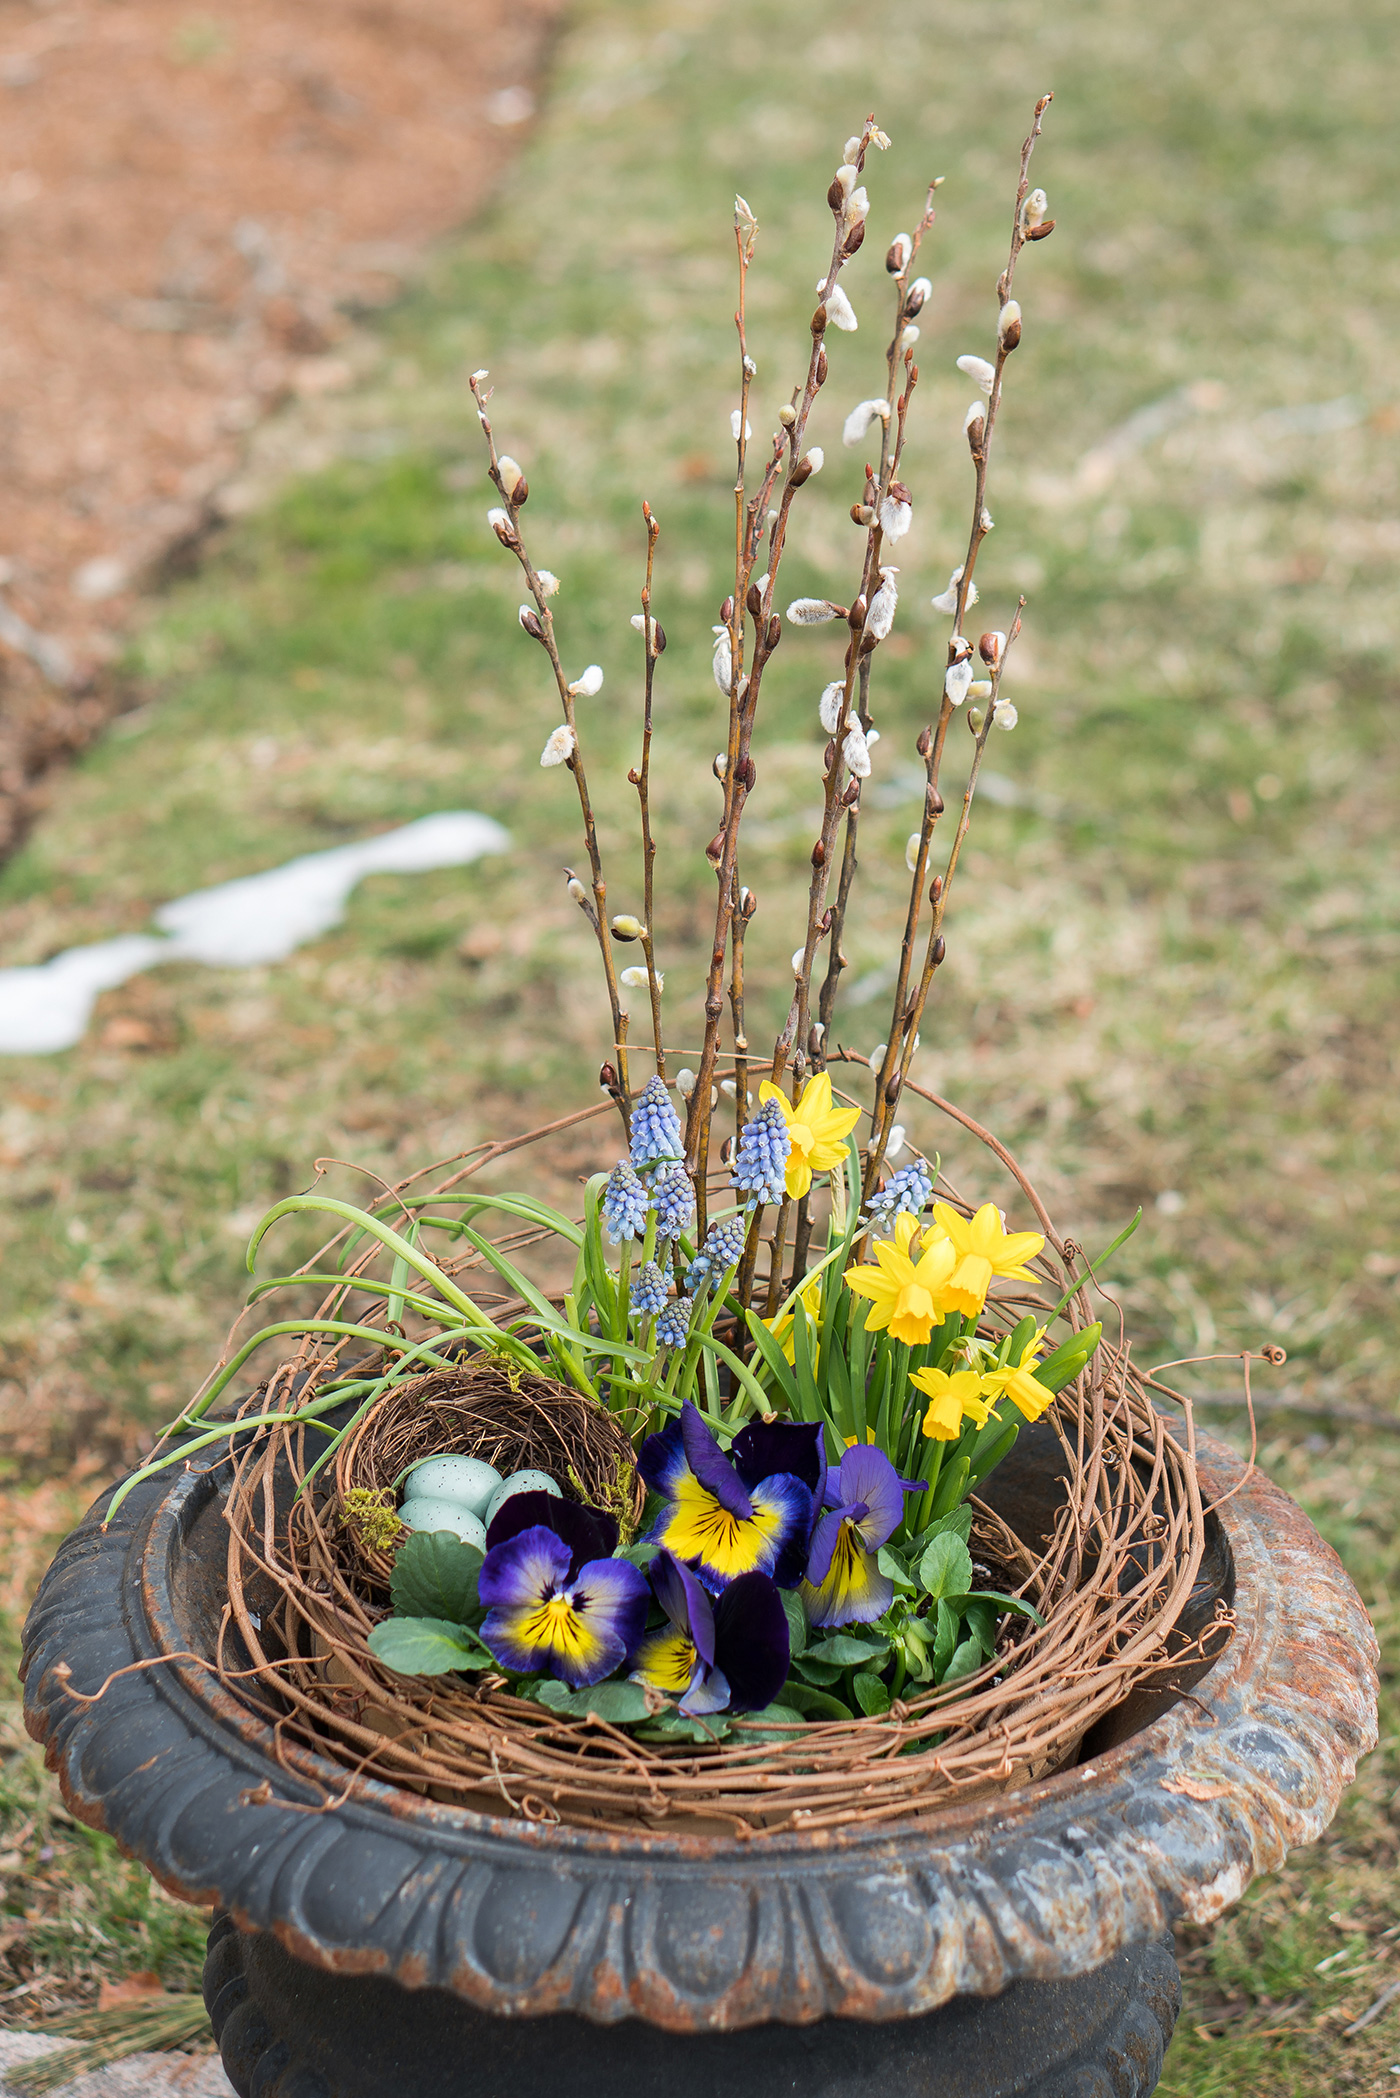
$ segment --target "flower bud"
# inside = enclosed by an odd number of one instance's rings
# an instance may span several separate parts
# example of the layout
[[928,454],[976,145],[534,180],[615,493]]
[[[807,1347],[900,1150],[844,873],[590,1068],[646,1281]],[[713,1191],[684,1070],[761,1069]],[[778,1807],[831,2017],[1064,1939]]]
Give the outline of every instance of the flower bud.
[[712,838],[705,850],[707,859],[715,870],[718,871],[723,855],[726,834],[722,831]]
[[1008,732],[1016,727],[1019,719],[1016,707],[1010,701],[1000,701],[993,712],[993,725]]
[[[630,966],[620,971],[619,982],[629,988],[637,989],[649,987],[651,977],[647,968],[640,966]],[[658,992],[664,990],[664,974],[658,971],[654,974]]]
[[944,691],[947,698],[953,706],[961,705],[967,696],[972,680],[971,663],[965,659],[949,666],[946,673]]
[[976,679],[968,686],[968,696],[974,699],[981,700],[990,698],[993,688],[991,679]]
[[509,455],[501,455],[497,462],[500,482],[509,498],[513,496],[517,486],[523,478],[522,470],[517,461]]
[[907,316],[912,317],[918,314],[932,293],[932,282],[926,277],[919,277],[909,286],[904,303],[904,309]]
[[687,1067],[683,1067],[677,1072],[675,1082],[677,1091],[684,1099],[689,1099],[693,1093],[696,1082],[697,1074]]
[[971,450],[975,453],[981,449],[985,428],[985,411],[983,403],[979,401],[970,405],[965,416],[964,427]]
[[586,906],[588,901],[588,893],[583,884],[570,870],[567,874],[566,885],[567,893],[579,906]]
[[920,329],[915,325],[909,324],[902,329],[899,341],[897,354],[902,355],[911,350],[920,337]]
[[587,667],[582,675],[567,687],[570,697],[591,697],[601,690],[604,680],[604,675],[600,665],[592,664]]
[[712,770],[715,778],[722,783],[725,779],[728,768],[728,757],[726,753],[717,753],[712,764]]
[[1025,238],[1030,241],[1037,241],[1049,236],[1055,229],[1056,221],[1052,218],[1047,218],[1037,226],[1027,229]]
[[922,835],[919,831],[910,835],[906,843],[905,854],[905,863],[907,868],[911,873],[916,870],[922,841]]
[[647,929],[635,916],[628,914],[619,914],[611,920],[611,930],[614,937],[623,942],[631,942],[644,938]]
[[522,604],[519,609],[519,622],[523,630],[536,640],[543,641],[544,629],[534,606]]
[[732,437],[737,443],[742,428],[743,438],[746,443],[752,438],[752,424],[742,418],[741,410],[737,408],[731,412],[730,420]]
[[1017,301],[1008,299],[1001,309],[998,324],[998,340],[1005,351],[1013,350],[1020,342],[1022,330],[1021,310]]
[[742,232],[753,232],[757,230],[758,223],[749,205],[742,195],[736,194],[734,208],[734,222],[736,229]]
[[824,387],[828,373],[828,363],[827,354],[824,346],[819,348],[816,365],[816,383],[818,388]]
[[506,510],[496,507],[487,511],[487,522],[503,545],[511,546],[517,542],[517,535]]
[[757,365],[752,356],[746,353],[743,358],[742,365],[745,375],[751,380],[757,376]]
[[978,643],[978,650],[984,663],[994,668],[1000,657],[1005,644],[1006,637],[1004,631],[983,632]]
[[966,662],[972,654],[972,645],[964,635],[956,633],[949,638],[949,662]]
[[470,375],[469,384],[474,388],[479,387],[489,376],[489,370],[485,368],[479,368]]
[[797,409],[790,403],[786,403],[778,410],[778,421],[783,428],[789,429],[795,424],[797,417]]
[[842,256],[848,260],[857,252],[863,243],[866,229],[864,216],[855,220],[842,245]]
[[956,360],[957,368],[978,383],[985,395],[990,395],[995,379],[995,367],[986,360],[978,356],[969,354],[960,357]]
[[845,201],[850,197],[858,182],[858,170],[853,160],[847,159],[836,169],[832,187],[839,192],[840,204],[834,208],[844,208]]
[[984,722],[983,710],[978,706],[970,706],[967,711],[965,719],[969,731],[975,735],[981,732]]
[[885,263],[886,270],[893,275],[898,275],[906,268],[911,258],[913,250],[912,238],[907,234],[902,232],[896,235],[887,252]]
[[541,594],[547,598],[557,594],[561,586],[559,578],[548,570],[538,570],[537,575],[537,581]]
[[839,728],[844,711],[845,691],[844,681],[833,681],[824,688],[819,704],[819,719],[821,727],[830,735],[834,735]]
[[858,136],[853,136],[846,141],[843,151],[843,164],[853,166],[859,161],[862,144],[862,138]]
[[562,725],[553,731],[544,748],[539,761],[542,768],[550,768],[566,763],[572,756],[576,747],[575,731],[567,725]]
[[1022,208],[1021,222],[1023,229],[1028,231],[1039,226],[1045,220],[1048,204],[1048,200],[1045,190],[1037,188],[1028,195]]
[[871,764],[866,736],[859,726],[853,723],[848,730],[843,746],[843,761],[854,777],[861,780],[870,776]]
[[800,980],[802,976],[806,960],[805,948],[800,947],[793,951],[791,959],[791,968],[794,976]]
[[826,623],[844,616],[843,608],[825,599],[800,598],[788,604],[786,617],[792,622],[806,626]]
[[853,522],[858,526],[867,528],[874,520],[874,511],[870,505],[857,503],[851,506],[850,515]]
[[871,1053],[868,1059],[869,1066],[872,1071],[878,1072],[883,1063],[888,1044],[881,1041]]
[[[826,318],[832,325],[845,332],[855,332],[858,327],[858,319],[845,292],[837,283],[826,294],[823,305]],[[826,280],[821,278],[817,284],[818,291],[822,291]]]

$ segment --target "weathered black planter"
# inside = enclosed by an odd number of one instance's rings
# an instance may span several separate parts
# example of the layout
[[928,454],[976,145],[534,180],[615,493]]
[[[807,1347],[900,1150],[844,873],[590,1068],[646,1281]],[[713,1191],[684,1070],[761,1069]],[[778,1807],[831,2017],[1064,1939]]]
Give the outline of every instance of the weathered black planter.
[[[978,1801],[890,1829],[733,1839],[549,1827],[436,1805],[287,1744],[194,1658],[213,1656],[223,1605],[222,1470],[155,1479],[131,1496],[106,1534],[92,1514],[55,1558],[26,1625],[27,1719],[77,1816],[112,1833],[177,1895],[222,1907],[206,1979],[231,2078],[246,2098],[583,2098],[620,2089],[629,2098],[751,2098],[790,2090],[821,2098],[875,2089],[894,2098],[1144,2098],[1155,2084],[1176,1998],[1161,1934],[1177,1919],[1209,1920],[1328,1822],[1375,1730],[1376,1646],[1365,1612],[1337,1560],[1292,1502],[1257,1475],[1222,1509],[1194,1609],[1203,1626],[1220,1598],[1234,1603],[1235,1635],[1186,1699],[1171,1687],[1140,1694],[1094,1730],[1076,1766],[1007,1797]],[[997,1503],[1033,1536],[1053,1470],[1045,1431],[1025,1434],[997,1479]],[[1237,1460],[1207,1444],[1201,1482],[1212,1499],[1238,1480]],[[113,1680],[97,1703],[76,1703],[132,1661],[160,1661]]]

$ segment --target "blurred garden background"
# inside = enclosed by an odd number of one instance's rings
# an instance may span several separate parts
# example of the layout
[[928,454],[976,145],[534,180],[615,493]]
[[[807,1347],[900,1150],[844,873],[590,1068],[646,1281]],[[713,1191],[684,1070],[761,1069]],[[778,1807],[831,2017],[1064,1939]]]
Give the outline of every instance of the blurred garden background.
[[[1019,265],[1025,327],[998,428],[978,625],[1006,627],[1023,593],[1027,627],[1007,681],[1021,724],[997,739],[915,1076],[993,1126],[1029,1166],[1062,1228],[1096,1246],[1144,1209],[1111,1281],[1143,1362],[1282,1345],[1287,1367],[1257,1374],[1262,1461],[1340,1550],[1374,1615],[1389,1662],[1381,1741],[1329,1837],[1181,1947],[1188,1998],[1160,2087],[1178,2098],[1369,2096],[1400,2084],[1400,2002],[1343,2036],[1400,1971],[1396,1319],[1400,1280],[1397,796],[1400,147],[1389,106],[1395,17],[1379,0],[1237,0],[1227,11],[1180,0],[878,0],[862,13],[814,0],[574,0],[545,59],[535,124],[486,150],[492,204],[430,249],[414,284],[357,329],[353,382],[294,395],[249,436],[231,501],[185,577],[133,600],[117,670],[123,710],[66,774],[0,876],[0,968],[148,927],[168,898],[446,809],[478,809],[508,827],[510,849],[464,868],[367,879],[339,929],[260,969],[167,965],[104,994],[78,1048],[0,1060],[3,1611],[8,1655],[47,1553],[92,1496],[201,1379],[242,1299],[244,1241],[262,1209],[332,1156],[386,1175],[592,1103],[609,1031],[593,946],[562,881],[579,848],[572,780],[537,763],[557,710],[539,652],[517,627],[518,573],[494,539],[468,372],[490,366],[496,437],[527,469],[531,551],[563,579],[555,616],[566,667],[604,666],[604,694],[580,705],[615,908],[641,901],[633,828],[643,495],[662,520],[654,604],[671,642],[659,668],[653,802],[662,847],[656,934],[673,1040],[698,1039],[721,716],[708,654],[732,556],[733,191],[742,190],[762,225],[748,303],[759,438],[798,377],[829,227],[823,196],[843,141],[873,108],[894,143],[870,173],[871,235],[847,278],[861,329],[829,339],[832,373],[812,433],[828,463],[802,498],[783,594],[848,595],[861,453],[841,448],[841,418],[883,382],[885,247],[942,174],[906,474],[915,498],[894,637],[881,653],[858,911],[836,1036],[866,1053],[882,1039],[922,776],[911,746],[940,681],[948,622],[928,605],[962,554],[970,489],[958,355],[990,350],[1019,147],[1037,93],[1055,90],[1035,168],[1058,225]],[[22,1734],[11,1672],[0,1837],[0,2016],[12,2021],[138,1970],[193,1984],[202,1926],[62,1813]],[[785,1012],[821,784],[816,701],[836,652],[794,628],[770,670],[745,872],[761,903],[748,943],[750,1039],[762,1042]],[[1181,1371],[1213,1431],[1248,1446],[1235,1364]],[[612,1153],[600,1121],[546,1169],[556,1195]],[[908,1127],[973,1192],[998,1190],[929,1115]]]

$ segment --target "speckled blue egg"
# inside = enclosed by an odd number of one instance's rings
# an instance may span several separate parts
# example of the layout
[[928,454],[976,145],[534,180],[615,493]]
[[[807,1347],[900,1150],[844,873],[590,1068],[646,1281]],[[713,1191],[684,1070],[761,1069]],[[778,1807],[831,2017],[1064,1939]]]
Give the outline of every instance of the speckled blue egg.
[[408,1528],[415,1531],[448,1531],[464,1542],[475,1546],[484,1553],[486,1549],[486,1528],[481,1518],[453,1502],[424,1496],[409,1498],[399,1510],[400,1521]]
[[445,1500],[481,1518],[502,1481],[502,1476],[496,1468],[483,1460],[466,1455],[450,1454],[429,1459],[415,1467],[404,1483],[405,1498]]
[[538,1491],[562,1498],[562,1490],[551,1477],[538,1469],[524,1469],[511,1474],[497,1487],[487,1507],[485,1520],[488,1526],[506,1500],[516,1494]]

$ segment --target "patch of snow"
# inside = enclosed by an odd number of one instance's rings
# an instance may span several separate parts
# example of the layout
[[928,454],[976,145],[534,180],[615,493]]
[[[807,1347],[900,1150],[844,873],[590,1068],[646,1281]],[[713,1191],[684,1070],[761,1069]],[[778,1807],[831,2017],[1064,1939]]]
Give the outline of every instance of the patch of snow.
[[44,1054],[71,1048],[83,1038],[97,995],[160,963],[184,959],[218,967],[248,967],[279,961],[342,921],[352,890],[365,875],[378,872],[409,873],[465,864],[509,847],[509,835],[497,822],[473,811],[440,813],[361,842],[299,857],[284,866],[194,892],[159,908],[154,921],[166,937],[138,933],[71,949],[40,965],[0,970],[0,1054]]

